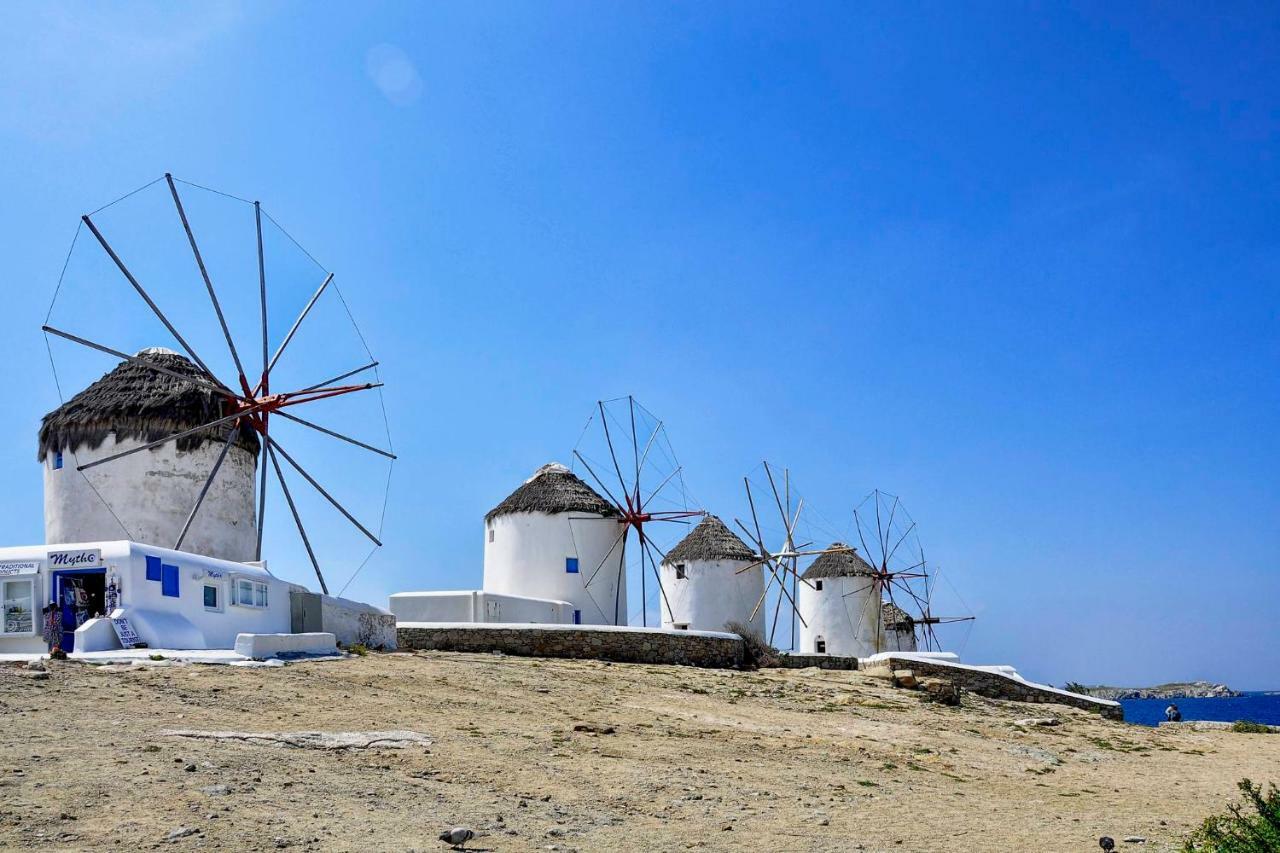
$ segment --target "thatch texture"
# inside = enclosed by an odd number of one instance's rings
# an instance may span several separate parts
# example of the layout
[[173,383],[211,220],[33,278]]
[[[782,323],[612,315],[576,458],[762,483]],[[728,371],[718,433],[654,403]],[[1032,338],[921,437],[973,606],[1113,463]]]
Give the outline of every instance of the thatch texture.
[[498,516],[524,512],[538,512],[552,514],[567,512],[591,513],[613,518],[619,514],[616,508],[566,467],[557,463],[550,463],[540,468],[508,497],[486,514],[485,519],[489,521]]
[[829,578],[873,575],[876,571],[854,549],[840,542],[836,542],[831,545],[829,550],[819,556],[802,575],[803,579]]
[[668,552],[663,562],[668,565],[688,562],[725,560],[753,562],[760,558],[731,530],[716,516],[708,514],[697,526]]
[[[208,389],[147,368],[126,360],[43,418],[38,441],[38,459],[44,461],[49,453],[86,447],[96,449],[114,432],[117,442],[132,438],[145,443],[218,419],[224,415],[223,398]],[[183,375],[209,379],[206,373],[185,357],[169,351],[156,349],[139,352],[140,357]],[[177,443],[179,451],[193,450],[206,441],[223,441],[228,427],[224,425],[180,439]],[[237,437],[237,445],[256,455],[260,447],[258,436],[246,423]]]
[[882,602],[882,622],[885,630],[899,630],[908,631],[914,629],[914,620],[906,611],[891,602]]

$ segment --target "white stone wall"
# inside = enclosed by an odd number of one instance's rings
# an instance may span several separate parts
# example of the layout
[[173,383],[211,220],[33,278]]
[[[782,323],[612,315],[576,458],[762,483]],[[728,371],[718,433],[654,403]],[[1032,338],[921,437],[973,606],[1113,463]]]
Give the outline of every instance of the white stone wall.
[[660,565],[660,576],[666,599],[659,595],[659,606],[662,616],[662,628],[668,628],[683,625],[692,630],[723,631],[729,622],[740,622],[758,636],[763,636],[767,608],[762,605],[754,619],[750,618],[764,589],[764,568],[757,566],[740,573],[742,569],[752,565],[750,561],[716,560],[712,561],[689,561],[684,563],[685,578],[677,578],[677,563]]
[[874,578],[861,576],[813,579],[808,582],[816,586],[821,580],[822,590],[815,589],[803,582],[799,584],[798,609],[803,621],[799,629],[799,653],[818,653],[818,640],[825,641],[825,654],[864,657],[879,651],[881,590]]
[[[570,602],[575,610],[580,611],[582,624],[625,624],[628,616],[621,544],[611,550],[623,527],[616,520],[581,512],[558,513],[522,512],[498,516],[485,524],[484,592],[517,597]],[[566,572],[566,560],[569,556],[578,558],[578,573]]]
[[[143,444],[131,438],[117,444],[113,435],[95,450],[82,446],[74,452],[63,450],[63,468],[54,469],[55,454],[49,453],[44,463],[45,542],[51,544],[128,539],[165,548],[172,548],[222,448],[221,442],[206,442],[192,451],[178,451],[174,442],[141,452],[80,472],[78,466]],[[254,560],[256,545],[255,484],[256,458],[239,446],[231,448],[183,544],[182,551],[238,562]]]
[[390,595],[389,608],[399,622],[430,623],[521,623],[566,624],[572,623],[574,606],[571,602],[519,597],[477,590],[455,591],[405,592]]

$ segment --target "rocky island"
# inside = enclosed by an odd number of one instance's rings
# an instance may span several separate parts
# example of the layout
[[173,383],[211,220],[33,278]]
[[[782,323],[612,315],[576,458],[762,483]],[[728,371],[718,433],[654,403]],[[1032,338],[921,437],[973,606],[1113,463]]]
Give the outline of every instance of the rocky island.
[[1176,682],[1149,687],[1086,686],[1076,683],[1069,684],[1066,689],[1090,696],[1118,701],[1130,699],[1172,699],[1195,698],[1220,698],[1239,697],[1241,693],[1228,687],[1224,684],[1215,684],[1204,681]]

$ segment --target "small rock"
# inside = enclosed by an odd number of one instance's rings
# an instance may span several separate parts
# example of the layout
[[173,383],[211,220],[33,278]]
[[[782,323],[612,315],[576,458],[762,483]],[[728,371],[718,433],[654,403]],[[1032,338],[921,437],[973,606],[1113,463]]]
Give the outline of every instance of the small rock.
[[573,730],[576,732],[582,732],[607,735],[616,733],[616,728],[610,725],[591,723],[579,723],[574,725]]
[[232,793],[232,789],[227,784],[217,784],[203,787],[199,790],[204,794],[212,796],[224,796]]
[[918,683],[914,673],[910,670],[896,670],[892,673],[895,686],[902,688],[911,689],[916,688]]
[[1030,727],[1035,726],[1048,727],[1052,727],[1060,725],[1060,720],[1056,718],[1047,717],[1045,718],[1027,718],[1015,720],[1013,724],[1020,727]]
[[1133,835],[1131,836],[1127,836],[1122,839],[1124,843],[1145,844],[1147,840],[1145,837]]
[[194,827],[177,827],[169,832],[166,836],[166,841],[172,841],[197,834],[200,830]]
[[193,763],[186,763],[182,769],[186,772],[196,772],[197,768],[197,765]]

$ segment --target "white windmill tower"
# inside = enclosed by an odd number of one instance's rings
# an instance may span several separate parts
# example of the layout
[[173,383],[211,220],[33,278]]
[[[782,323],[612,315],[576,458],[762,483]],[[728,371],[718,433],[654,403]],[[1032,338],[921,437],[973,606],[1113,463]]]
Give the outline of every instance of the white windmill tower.
[[733,623],[744,626],[758,636],[764,636],[763,620],[751,620],[751,615],[764,591],[764,569],[759,556],[716,516],[708,514],[688,535],[668,551],[660,566],[660,579],[671,609],[662,615],[662,628],[720,631]]
[[552,462],[539,468],[533,475],[485,516],[484,592],[527,598],[571,602],[574,610],[573,622],[580,624],[620,624],[626,613],[626,593],[622,552],[616,546],[620,523],[616,508],[564,465]]
[[[344,433],[387,424],[376,375],[377,367],[333,277],[258,204],[165,175],[82,218],[43,326],[60,397],[63,383],[99,376],[43,418],[38,455],[44,464],[46,540],[51,543],[127,540],[239,562],[261,561],[267,520],[281,518],[294,528],[323,593],[329,590],[321,564],[335,562],[331,549],[350,525],[376,549],[381,539],[356,514],[371,515],[376,504],[359,505],[362,484],[389,477],[394,453]],[[326,523],[305,527],[303,516],[333,512],[347,520],[342,526]],[[289,511],[267,513],[268,496],[277,489]],[[113,357],[112,369],[102,376],[89,351]],[[343,382],[372,370],[376,381]],[[181,351],[137,344],[167,341]],[[79,356],[54,358],[55,349]]]
[[[234,429],[231,440],[223,443],[221,431],[198,433],[120,458],[116,464],[104,466],[92,481],[74,469],[141,446],[174,432],[193,429],[222,416],[222,398],[203,386],[177,377],[203,380],[203,372],[186,357],[159,347],[141,350],[134,361],[124,361],[44,417],[39,435],[39,458],[43,465],[46,544],[95,542],[130,536],[137,541],[170,547],[177,543],[188,552],[239,562],[256,561],[255,476],[261,443],[257,433],[245,424]],[[211,470],[220,464],[220,473],[209,482],[199,513],[186,523]],[[151,367],[163,367],[169,373],[159,373]]]
[[880,589],[875,570],[854,549],[840,542],[835,542],[804,571],[798,593],[797,606],[801,622],[798,652],[863,657],[879,651],[880,611]]

